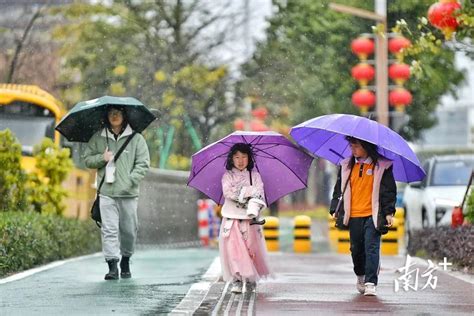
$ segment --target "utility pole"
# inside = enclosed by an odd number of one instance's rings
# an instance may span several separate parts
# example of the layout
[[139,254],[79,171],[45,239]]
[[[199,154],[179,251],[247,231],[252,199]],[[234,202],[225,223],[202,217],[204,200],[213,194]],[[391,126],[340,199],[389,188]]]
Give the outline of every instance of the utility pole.
[[387,25],[386,16],[387,18],[386,0],[375,0],[375,12],[384,19],[380,23],[383,28],[383,32],[377,32],[376,39],[376,48],[375,52],[376,64],[376,110],[378,122],[386,126],[389,126],[388,88],[388,46]]
[[375,12],[344,5],[333,3],[329,3],[329,8],[338,12],[344,13],[356,16],[375,21],[377,22],[378,26],[382,31],[377,33],[376,38],[375,60],[376,74],[376,109],[377,121],[385,126],[389,125],[388,89],[388,50],[386,0],[375,0]]

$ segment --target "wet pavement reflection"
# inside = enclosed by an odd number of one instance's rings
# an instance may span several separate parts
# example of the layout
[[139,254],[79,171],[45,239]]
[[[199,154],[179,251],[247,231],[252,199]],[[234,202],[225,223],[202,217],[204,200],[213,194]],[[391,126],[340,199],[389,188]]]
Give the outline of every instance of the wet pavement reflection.
[[98,256],[68,263],[58,267],[38,273],[20,280],[0,285],[0,314],[6,315],[145,315],[168,314],[183,298],[192,284],[198,282],[217,254],[217,250],[197,248],[173,249],[146,248],[138,251],[132,258],[131,267],[133,279],[113,281],[104,281],[103,277],[107,270],[107,266],[102,257]]

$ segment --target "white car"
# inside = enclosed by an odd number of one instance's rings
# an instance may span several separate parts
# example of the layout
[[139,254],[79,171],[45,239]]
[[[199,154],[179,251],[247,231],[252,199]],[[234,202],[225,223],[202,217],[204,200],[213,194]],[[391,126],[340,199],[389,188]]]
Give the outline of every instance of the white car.
[[424,163],[423,168],[427,174],[424,180],[420,182],[415,182],[407,185],[403,194],[403,198],[402,203],[405,210],[405,229],[409,239],[413,230],[451,224],[451,218],[453,207],[461,204],[464,195],[466,191],[469,178],[474,167],[474,155],[451,155],[447,156],[436,156],[429,159]]

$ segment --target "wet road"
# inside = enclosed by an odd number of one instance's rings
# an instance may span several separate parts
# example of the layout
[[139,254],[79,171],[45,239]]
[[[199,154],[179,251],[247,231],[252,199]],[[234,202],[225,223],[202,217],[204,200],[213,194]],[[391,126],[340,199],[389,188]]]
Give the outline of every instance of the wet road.
[[201,276],[207,269],[217,254],[216,250],[197,248],[187,249],[144,249],[137,252],[133,259],[131,266],[133,279],[114,281],[104,281],[103,277],[108,267],[101,256],[90,257],[77,261],[70,262],[55,268],[38,273],[20,280],[0,285],[0,315],[150,315],[165,314],[171,311],[183,298],[192,284],[200,280]]
[[[355,288],[356,279],[352,271],[351,256],[331,253],[309,254],[273,253],[269,257],[274,274],[274,278],[259,282],[257,293],[233,294],[223,281],[214,282],[202,303],[196,311],[195,315],[298,315],[448,315],[474,315],[474,285],[456,278],[441,271],[434,271],[432,275],[438,279],[435,289],[429,287],[422,289],[428,279],[420,277],[417,290],[412,289],[395,291],[394,287],[395,281],[403,275],[396,270],[404,266],[405,256],[383,256],[376,298],[360,295]],[[413,269],[418,268],[421,274],[427,267],[421,261]]]
[[[359,314],[410,315],[474,315],[474,283],[471,277],[468,283],[442,271],[432,272],[437,279],[436,289],[428,288],[422,289],[428,279],[420,277],[419,289],[406,291],[394,289],[395,280],[402,275],[397,270],[405,265],[405,256],[382,256],[377,297],[366,297],[357,293],[350,255],[330,252],[326,239],[327,223],[313,223],[313,254],[293,254],[291,244],[291,221],[283,219],[281,223],[281,252],[270,254],[270,264],[275,277],[259,284],[256,293],[232,294],[229,287],[219,277],[220,272],[217,250],[202,248],[174,249],[141,249],[133,258],[132,266],[133,279],[105,282],[102,277],[106,272],[106,265],[101,256],[91,257],[71,262],[33,275],[20,280],[3,284],[0,279],[0,315],[158,315],[170,313],[178,315],[186,315],[194,310],[196,315],[352,315]],[[416,267],[421,273],[427,269],[426,262],[418,261]]]
[[291,314],[306,315],[320,314],[325,315],[383,314],[387,315],[472,315],[474,311],[474,285],[460,280],[438,270],[432,273],[437,279],[436,289],[430,287],[422,288],[427,283],[427,277],[421,277],[421,273],[427,269],[425,265],[419,264],[412,269],[419,268],[420,273],[417,291],[413,289],[395,291],[394,287],[395,281],[403,275],[396,270],[403,267],[405,262],[405,256],[383,256],[376,297],[368,297],[358,294],[355,287],[355,277],[352,271],[352,265],[350,255],[328,254],[300,255],[296,254],[272,255],[272,267],[275,272],[275,279],[260,283],[257,299],[257,315],[287,315]]

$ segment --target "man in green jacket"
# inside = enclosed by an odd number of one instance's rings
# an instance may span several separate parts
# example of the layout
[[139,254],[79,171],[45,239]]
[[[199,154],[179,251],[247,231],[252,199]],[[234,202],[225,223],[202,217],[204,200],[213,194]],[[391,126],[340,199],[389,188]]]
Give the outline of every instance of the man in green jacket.
[[121,154],[118,160],[114,162],[114,155],[126,141],[133,131],[127,122],[125,110],[118,106],[109,106],[107,110],[106,127],[93,135],[89,141],[83,155],[87,168],[98,169],[97,182],[99,184],[104,176],[105,180],[100,190],[100,205],[102,224],[101,230],[102,238],[102,248],[104,256],[110,270],[105,276],[105,280],[117,280],[119,276],[117,265],[121,254],[120,267],[120,277],[125,278],[131,278],[129,260],[134,252],[138,228],[137,207],[139,188],[139,184],[148,170],[150,163],[148,148],[143,136],[138,133],[133,137]]

